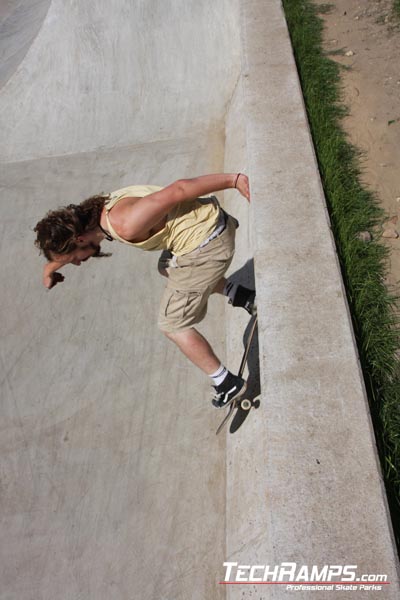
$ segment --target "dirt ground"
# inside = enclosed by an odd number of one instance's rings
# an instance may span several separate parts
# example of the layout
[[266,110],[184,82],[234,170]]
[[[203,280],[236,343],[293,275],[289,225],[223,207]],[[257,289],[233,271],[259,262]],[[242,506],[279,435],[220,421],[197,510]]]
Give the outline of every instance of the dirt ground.
[[390,267],[387,279],[388,284],[395,287],[396,292],[400,293],[400,237],[395,237],[400,231],[400,25],[392,14],[392,0],[328,0],[333,9],[322,16],[325,23],[324,46],[327,52],[342,50],[343,54],[331,55],[332,60],[351,68],[341,71],[344,90],[344,102],[351,112],[343,123],[351,142],[366,154],[362,160],[363,181],[375,194],[391,220],[383,224],[384,242],[391,248]]

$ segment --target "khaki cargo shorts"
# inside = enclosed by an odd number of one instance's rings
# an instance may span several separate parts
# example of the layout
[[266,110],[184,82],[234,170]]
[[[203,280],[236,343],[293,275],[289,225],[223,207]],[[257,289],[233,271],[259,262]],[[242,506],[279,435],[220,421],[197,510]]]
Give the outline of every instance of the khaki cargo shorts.
[[[172,333],[191,328],[205,317],[209,297],[218,282],[223,276],[232,262],[235,248],[235,235],[238,222],[228,213],[226,227],[222,233],[203,247],[181,256],[174,257],[173,263],[165,260],[166,252],[162,253],[159,262],[159,271],[167,274],[168,282],[161,301],[158,319],[158,326],[162,331]],[[170,266],[165,267],[169,262]]]

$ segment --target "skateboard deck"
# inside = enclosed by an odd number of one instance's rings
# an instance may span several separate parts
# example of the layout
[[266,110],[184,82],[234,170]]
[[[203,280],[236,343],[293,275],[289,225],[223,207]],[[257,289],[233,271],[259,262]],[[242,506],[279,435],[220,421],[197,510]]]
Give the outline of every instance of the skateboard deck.
[[[246,398],[246,388],[243,393],[229,405],[228,411],[215,433],[218,435],[232,417],[235,410],[240,411],[248,412],[254,404],[250,399]],[[252,343],[258,320],[256,315],[252,324],[248,338],[245,346],[238,373],[239,376],[242,377],[247,361],[250,349]]]

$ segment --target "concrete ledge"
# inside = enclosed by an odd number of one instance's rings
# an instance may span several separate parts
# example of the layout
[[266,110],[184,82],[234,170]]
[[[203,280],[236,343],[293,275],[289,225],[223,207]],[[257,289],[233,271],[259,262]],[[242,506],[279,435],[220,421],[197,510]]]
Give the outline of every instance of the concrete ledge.
[[[244,93],[243,109],[248,167],[251,182],[255,272],[259,311],[259,335],[262,400],[261,407],[237,437],[233,436],[228,439],[227,478],[227,523],[233,523],[227,534],[227,558],[244,565],[259,564],[278,565],[283,562],[295,562],[299,565],[358,565],[358,573],[386,573],[391,584],[382,592],[368,592],[368,598],[399,598],[398,564],[372,426],[338,262],[304,109],[302,97],[283,12],[280,1],[241,0]],[[228,598],[252,597],[252,586],[228,586]],[[270,586],[264,597],[283,598],[288,594],[284,586]],[[313,597],[326,598],[325,592],[314,592]],[[309,597],[309,592],[298,592],[297,598]]]

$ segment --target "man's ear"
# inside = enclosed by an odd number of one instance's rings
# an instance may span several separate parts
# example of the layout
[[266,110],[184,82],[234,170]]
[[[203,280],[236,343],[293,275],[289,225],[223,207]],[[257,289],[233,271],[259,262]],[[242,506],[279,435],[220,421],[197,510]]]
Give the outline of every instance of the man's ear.
[[77,236],[76,236],[75,240],[77,244],[81,244],[86,243],[86,238],[85,240],[84,234],[82,234]]

